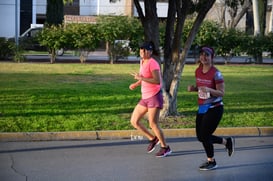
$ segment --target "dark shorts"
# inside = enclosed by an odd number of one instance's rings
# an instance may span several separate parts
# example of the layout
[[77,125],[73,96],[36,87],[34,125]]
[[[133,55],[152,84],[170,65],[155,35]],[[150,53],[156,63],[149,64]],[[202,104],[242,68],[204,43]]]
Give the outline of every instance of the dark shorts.
[[160,90],[157,94],[149,98],[145,99],[141,99],[138,104],[148,108],[157,108],[162,109],[163,107],[163,96],[161,91]]

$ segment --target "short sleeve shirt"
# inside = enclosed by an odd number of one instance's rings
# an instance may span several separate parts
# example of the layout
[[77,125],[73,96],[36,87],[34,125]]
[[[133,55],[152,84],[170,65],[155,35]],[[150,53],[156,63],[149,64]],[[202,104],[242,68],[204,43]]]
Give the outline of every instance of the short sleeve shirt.
[[[216,89],[216,85],[219,84],[224,83],[224,79],[221,72],[215,67],[213,65],[208,72],[204,73],[202,71],[202,67],[201,65],[196,69],[195,73],[196,81],[196,85],[197,87],[204,86],[214,89]],[[203,97],[198,96],[198,105],[210,103],[217,102],[222,100],[222,97],[213,97],[213,96],[206,99],[202,98]]]
[[[154,70],[158,70],[160,73],[160,67],[158,63],[155,59],[152,58],[151,57],[147,63],[143,63],[141,60],[140,69],[140,75],[144,77],[145,78],[152,78],[152,73]],[[161,87],[161,76],[160,78],[160,84],[154,84],[143,81],[142,80],[141,85],[142,99],[146,99],[151,97],[155,95],[160,91]],[[161,73],[159,74],[161,75]]]

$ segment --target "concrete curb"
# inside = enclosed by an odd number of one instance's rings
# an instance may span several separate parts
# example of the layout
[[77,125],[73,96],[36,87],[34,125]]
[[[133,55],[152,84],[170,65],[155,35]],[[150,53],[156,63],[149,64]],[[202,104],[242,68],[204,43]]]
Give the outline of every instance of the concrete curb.
[[[9,133],[0,133],[0,142],[15,141],[51,141],[72,140],[88,140],[111,139],[125,139],[136,138],[142,139],[143,137],[141,133],[136,130],[120,130],[116,131],[86,131],[54,132],[31,132]],[[218,128],[215,133],[216,135],[227,136],[269,136],[273,135],[273,127],[237,127],[233,128]],[[166,138],[177,137],[194,137],[196,136],[194,128],[190,128],[186,129],[163,129]]]

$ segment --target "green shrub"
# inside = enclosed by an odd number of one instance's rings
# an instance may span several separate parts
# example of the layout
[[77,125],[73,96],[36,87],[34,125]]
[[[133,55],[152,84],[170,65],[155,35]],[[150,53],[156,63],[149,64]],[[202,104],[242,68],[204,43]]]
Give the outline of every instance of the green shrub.
[[17,50],[14,51],[13,60],[16,62],[23,62],[25,60],[25,56],[23,54],[23,50],[19,47],[18,46]]
[[0,37],[0,59],[6,59],[4,60],[8,59],[14,55],[14,51],[16,46],[15,47],[15,42],[9,41],[5,38],[4,37]]
[[58,50],[64,47],[65,46],[65,42],[64,41],[65,37],[63,32],[63,28],[61,25],[57,26],[52,26],[54,25],[43,28],[43,29],[37,36],[38,39],[40,44],[43,46],[47,47],[50,52],[51,56],[51,63],[53,63],[55,62],[56,54],[56,50]]
[[270,55],[272,59],[273,57],[273,33],[272,32],[268,34],[265,40],[266,40],[265,45],[265,51],[270,52]]
[[112,53],[114,57],[114,60],[117,61],[120,59],[125,59],[123,58],[127,59],[127,57],[128,57],[130,53],[130,49],[128,43],[127,45],[126,41],[122,42],[124,41],[119,41],[115,43],[113,49],[112,48]]
[[89,52],[94,50],[98,47],[99,43],[100,37],[98,34],[97,26],[94,24],[69,24],[65,26],[64,31],[64,41],[65,47],[69,47],[71,49],[78,50],[80,53],[80,58],[81,64],[85,62]]
[[222,29],[220,34],[219,35],[217,44],[216,48],[217,54],[225,58],[226,62],[228,63],[232,57],[236,56],[241,54],[241,51],[240,46],[243,42],[242,36],[243,38],[244,33],[235,29]]

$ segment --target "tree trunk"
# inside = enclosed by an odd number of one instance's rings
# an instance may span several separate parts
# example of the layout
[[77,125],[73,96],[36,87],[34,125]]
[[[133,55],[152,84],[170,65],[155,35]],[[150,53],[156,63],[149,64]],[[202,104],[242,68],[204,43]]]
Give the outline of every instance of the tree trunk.
[[113,56],[111,43],[108,41],[106,43],[106,51],[109,57],[107,58],[109,58],[109,62],[110,64],[114,64],[114,57]]
[[199,28],[201,25],[207,13],[213,5],[216,0],[210,0],[206,1],[200,9],[197,17],[194,23],[187,40],[186,41],[182,51],[181,56],[179,56],[179,51],[180,49],[182,32],[184,24],[187,14],[186,10],[190,8],[191,4],[186,0],[182,0],[182,5],[180,1],[170,0],[169,3],[168,15],[168,19],[170,24],[167,23],[167,28],[174,23],[173,17],[173,13],[171,13],[175,10],[169,7],[174,5],[172,4],[176,2],[175,6],[177,14],[177,24],[173,40],[172,39],[172,30],[169,34],[166,28],[166,34],[165,38],[170,40],[165,40],[166,49],[164,53],[164,70],[163,79],[165,83],[164,86],[165,91],[164,94],[164,98],[165,104],[162,111],[161,118],[171,115],[177,115],[177,97],[178,89],[183,70],[188,52],[195,37]]
[[[197,17],[183,49],[181,56],[179,55],[181,47],[181,40],[183,29],[184,23],[189,10],[191,10],[192,5],[192,1],[186,0],[179,1],[175,0],[169,0],[169,5],[167,21],[166,28],[164,52],[163,82],[164,107],[161,112],[161,119],[169,115],[177,115],[177,94],[180,80],[188,51],[189,50],[197,32],[207,13],[212,6],[216,0],[210,0],[199,2],[201,6],[198,12],[198,16]],[[152,40],[155,44],[155,46],[158,50],[159,44],[159,37],[158,18],[156,12],[156,0],[144,0],[145,10],[145,17],[138,0],[134,0],[134,2],[144,29],[145,35],[145,40]]]
[[226,29],[227,25],[226,24],[226,9],[227,9],[225,5],[223,5],[225,6],[221,8],[224,8],[220,11],[222,12],[220,21],[222,22],[220,23],[222,26],[223,27]]
[[[179,55],[181,47],[181,40],[182,32],[187,13],[186,9],[190,8],[190,4],[186,0],[180,1],[170,0],[169,2],[168,17],[166,27],[165,39],[164,60],[163,77],[164,83],[164,106],[161,112],[161,119],[169,115],[177,115],[177,91],[179,86],[180,78],[181,73],[178,73],[179,69],[177,69],[180,65],[179,59]],[[174,26],[176,21],[176,27]],[[177,14],[177,19],[176,17]]]
[[56,51],[53,47],[53,49],[51,49],[50,60],[51,65],[52,64],[55,63],[56,57]]
[[234,22],[233,20],[230,27],[232,28],[235,28],[238,24],[242,18],[246,13],[252,6],[251,2],[249,1],[251,0],[245,0],[243,5],[242,8],[242,9],[234,19]]
[[[156,0],[144,0],[145,12],[145,17],[144,14],[139,3],[139,0],[134,0],[135,5],[140,19],[143,27],[144,27],[144,37],[145,41],[153,41],[156,51],[159,52],[159,22],[156,9]],[[156,56],[155,58],[161,66],[160,54],[157,58]]]
[[48,25],[55,25],[62,24],[64,17],[64,7],[63,0],[47,0],[46,18],[46,23],[47,21]]
[[[253,5],[254,17],[255,15],[254,20],[256,20],[256,22],[254,22],[255,26],[255,30],[254,35],[257,36],[264,36],[265,32],[266,22],[266,18],[267,4],[267,0],[255,0],[254,2],[253,0]],[[254,58],[256,62],[256,63],[260,64],[264,62],[263,61],[262,52],[258,51],[256,53],[255,51],[255,56]]]
[[86,60],[88,56],[89,51],[82,49],[80,49],[80,62],[82,63],[86,63]]

